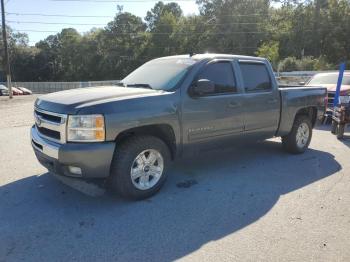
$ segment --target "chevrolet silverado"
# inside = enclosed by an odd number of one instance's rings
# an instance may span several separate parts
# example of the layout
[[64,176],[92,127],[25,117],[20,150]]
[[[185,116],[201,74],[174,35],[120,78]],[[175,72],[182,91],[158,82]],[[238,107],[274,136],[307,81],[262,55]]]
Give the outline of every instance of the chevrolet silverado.
[[215,145],[226,145],[251,141],[257,141],[281,136],[283,148],[292,153],[302,153],[308,148],[316,120],[324,115],[326,99],[326,88],[318,87],[279,87],[270,64],[265,58],[218,54],[199,54],[164,57],[149,61],[124,78],[119,84],[112,86],[82,88],[43,95],[36,100],[34,110],[35,124],[31,129],[31,143],[39,162],[55,174],[83,179],[102,179],[113,189],[123,197],[134,199],[143,199],[154,195],[164,184],[170,162],[177,157],[204,150]]

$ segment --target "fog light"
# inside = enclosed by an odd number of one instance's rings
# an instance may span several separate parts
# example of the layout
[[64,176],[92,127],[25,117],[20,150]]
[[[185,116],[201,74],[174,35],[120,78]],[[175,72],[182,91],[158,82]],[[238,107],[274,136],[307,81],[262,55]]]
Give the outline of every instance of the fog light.
[[68,168],[70,173],[78,175],[82,175],[82,171],[81,168],[72,166],[69,166]]

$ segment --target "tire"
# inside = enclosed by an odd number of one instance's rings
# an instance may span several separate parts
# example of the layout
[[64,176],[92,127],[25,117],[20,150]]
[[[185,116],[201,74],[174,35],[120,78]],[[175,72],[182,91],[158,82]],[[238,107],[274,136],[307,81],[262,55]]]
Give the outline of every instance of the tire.
[[336,134],[337,130],[337,125],[338,125],[336,121],[333,120],[332,123],[331,132],[332,134]]
[[[286,136],[282,137],[282,143],[283,147],[287,152],[295,154],[299,154],[305,152],[309,145],[311,141],[312,135],[312,125],[310,120],[308,116],[303,115],[299,115],[301,116],[297,116],[293,124],[291,132]],[[300,139],[297,136],[301,134],[303,134]],[[308,132],[307,136],[305,132],[307,128]],[[301,128],[301,130],[298,129]]]
[[341,124],[337,125],[336,131],[337,139],[343,139],[345,130],[345,125],[339,125]]
[[332,123],[332,118],[329,116],[327,116],[325,122],[326,125],[328,125]]
[[[133,136],[128,138],[119,145],[117,145],[114,154],[111,167],[109,182],[110,188],[122,197],[135,200],[139,200],[149,198],[159,191],[166,179],[166,172],[170,162],[170,154],[168,146],[160,139],[152,136]],[[150,158],[156,159],[153,164],[150,164],[152,159]],[[132,174],[136,178],[132,180]]]
[[318,124],[324,124],[326,119],[326,117],[325,116],[321,117],[323,118],[317,119]]

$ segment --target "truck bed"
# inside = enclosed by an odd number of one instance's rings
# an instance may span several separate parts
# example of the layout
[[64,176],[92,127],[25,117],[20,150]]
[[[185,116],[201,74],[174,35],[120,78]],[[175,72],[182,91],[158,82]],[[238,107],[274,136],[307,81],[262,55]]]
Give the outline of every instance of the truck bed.
[[298,111],[302,108],[308,107],[309,108],[311,107],[316,110],[317,118],[324,116],[326,108],[326,98],[327,92],[326,88],[322,87],[316,87],[294,86],[287,86],[283,85],[279,86],[280,98],[280,121],[278,130],[276,135],[279,136],[287,135],[290,131],[294,121],[294,118]]

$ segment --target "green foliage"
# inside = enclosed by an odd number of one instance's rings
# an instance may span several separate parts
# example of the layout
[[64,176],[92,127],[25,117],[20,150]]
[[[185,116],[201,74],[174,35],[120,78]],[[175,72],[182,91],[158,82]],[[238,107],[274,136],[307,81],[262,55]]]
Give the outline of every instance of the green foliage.
[[287,72],[292,71],[309,71],[328,70],[332,70],[336,69],[336,66],[326,62],[324,57],[314,58],[310,56],[309,57],[305,57],[301,59],[297,59],[294,57],[288,57],[284,59],[280,62],[278,67],[279,71],[283,71]]
[[337,70],[337,65],[332,64],[327,62],[327,60],[325,56],[320,56],[314,63],[314,67],[312,68],[316,71],[325,70]]
[[298,60],[294,57],[288,57],[284,59],[279,63],[279,71],[285,72],[296,71],[298,70]]
[[[115,18],[103,28],[95,28],[81,35],[73,28],[65,28],[58,34],[49,36],[32,47],[28,46],[28,35],[13,32],[9,27],[9,43],[14,81],[76,81],[120,79],[145,62],[156,57],[179,54],[209,52],[252,55],[258,55],[269,59],[275,70],[285,71],[302,70],[316,70],[335,69],[339,63],[350,59],[350,2],[346,0],[324,0],[302,1],[290,0],[276,1],[279,5],[270,4],[273,1],[259,0],[196,0],[201,14],[197,15],[185,16],[177,3],[157,2],[144,19],[123,11],[122,7],[118,6]],[[0,53],[3,49],[0,40]]]
[[274,41],[270,41],[272,42],[263,43],[259,48],[256,53],[258,56],[267,58],[272,64],[275,70],[278,66],[279,54],[279,42]]
[[162,17],[163,16],[170,13],[171,14],[176,18],[180,18],[183,14],[181,8],[178,4],[173,2],[171,3],[164,4],[164,3],[160,1],[161,2],[156,3],[154,7],[149,11],[147,13],[145,20],[148,24],[149,29],[151,30],[158,26],[160,21]]

